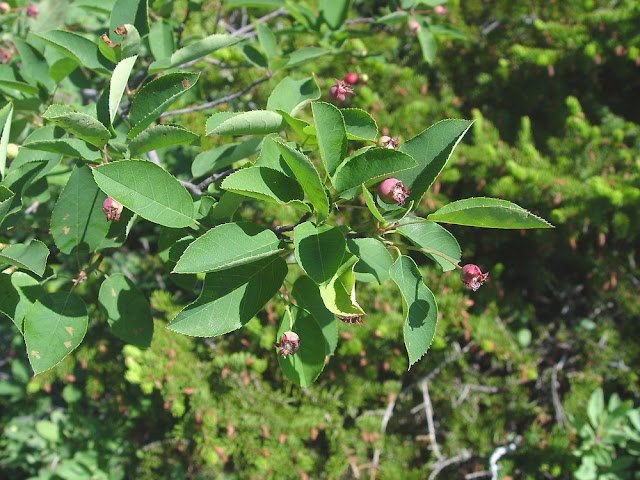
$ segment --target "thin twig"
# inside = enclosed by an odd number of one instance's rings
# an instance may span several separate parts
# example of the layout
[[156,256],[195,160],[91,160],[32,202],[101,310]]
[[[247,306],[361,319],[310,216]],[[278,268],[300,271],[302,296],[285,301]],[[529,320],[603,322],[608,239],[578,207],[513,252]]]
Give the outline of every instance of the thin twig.
[[563,369],[568,357],[567,353],[564,353],[560,361],[554,366],[552,371],[551,390],[553,405],[554,405],[556,422],[562,431],[564,429],[564,425],[566,421],[566,417],[563,408],[559,395],[558,390],[560,388],[560,384],[558,380],[558,372]]
[[191,107],[171,111],[163,112],[162,117],[187,113],[208,109],[236,98],[246,93],[254,87],[270,79],[272,75],[268,74],[265,76],[256,80],[242,89],[238,91],[215,100]]
[[202,181],[198,184],[183,180],[178,181],[190,192],[196,195],[201,196],[203,195],[205,190],[213,183],[231,174],[239,169],[229,169],[219,173],[213,174]]
[[428,428],[429,438],[432,450],[438,461],[441,462],[444,458],[439,448],[436,437],[433,416],[433,409],[428,389],[427,381],[422,381],[419,386],[424,398],[424,404],[423,402]]
[[471,453],[464,449],[461,453],[455,456],[436,463],[433,470],[429,476],[427,480],[432,480],[445,468],[450,465],[463,462],[471,458]]
[[380,457],[383,437],[386,431],[387,426],[393,414],[393,412],[398,396],[394,395],[390,393],[390,397],[389,402],[384,412],[381,424],[380,432],[381,434],[378,443],[374,452],[373,459],[371,463],[370,475],[370,479],[373,480],[375,479]]
[[295,227],[303,223],[310,218],[311,214],[312,213],[308,212],[303,215],[295,225],[291,225],[279,226],[269,227],[270,230],[277,234],[280,233],[286,232],[293,231]]

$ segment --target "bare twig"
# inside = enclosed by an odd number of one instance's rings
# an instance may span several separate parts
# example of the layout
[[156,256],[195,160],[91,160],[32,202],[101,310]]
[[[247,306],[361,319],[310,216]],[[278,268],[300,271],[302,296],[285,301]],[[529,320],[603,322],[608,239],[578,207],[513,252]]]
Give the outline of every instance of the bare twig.
[[561,401],[559,396],[558,389],[560,388],[560,384],[558,380],[558,372],[563,369],[568,357],[567,353],[564,353],[560,361],[554,366],[552,371],[551,390],[553,405],[554,405],[556,422],[562,431],[563,430],[566,419]]
[[215,100],[191,107],[171,111],[163,112],[162,117],[192,112],[207,109],[226,102],[243,95],[256,86],[266,81],[271,78],[272,74],[268,74],[265,76],[256,80],[242,89],[238,91]]
[[439,448],[436,437],[433,416],[433,409],[428,389],[427,380],[420,382],[419,386],[423,396],[425,413],[427,421],[429,437],[431,448],[438,461],[441,462],[444,458]]
[[393,411],[398,397],[390,393],[389,403],[386,408],[382,419],[381,426],[380,430],[381,434],[376,447],[371,464],[370,473],[370,479],[373,480],[375,479],[380,457],[383,437],[386,431],[387,426],[393,414]]
[[486,477],[491,475],[491,471],[487,470],[482,470],[484,471],[480,471],[471,473],[465,475],[465,480],[471,480],[477,478]]
[[453,457],[445,459],[442,461],[437,462],[434,466],[434,468],[428,478],[428,480],[433,480],[438,474],[442,470],[448,466],[454,464],[463,462],[471,458],[471,453],[464,449],[461,453]]
[[295,227],[303,223],[310,218],[311,214],[311,213],[308,212],[303,215],[295,225],[291,225],[279,226],[269,227],[270,230],[277,234],[279,233],[293,231]]
[[492,476],[492,480],[498,480],[498,473],[500,469],[499,465],[497,463],[501,457],[510,452],[516,450],[521,437],[517,437],[513,442],[506,446],[501,446],[495,449],[491,456],[489,461],[490,465],[490,471]]
[[196,195],[201,196],[205,193],[204,192],[212,183],[225,177],[236,171],[238,169],[229,169],[219,173],[213,174],[198,184],[183,180],[178,181],[190,192]]

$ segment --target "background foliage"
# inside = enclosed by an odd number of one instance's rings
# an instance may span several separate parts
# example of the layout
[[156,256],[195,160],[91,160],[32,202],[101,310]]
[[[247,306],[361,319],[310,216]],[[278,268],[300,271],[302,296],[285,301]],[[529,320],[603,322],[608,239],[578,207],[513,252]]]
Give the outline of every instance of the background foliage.
[[[360,304],[372,305],[364,327],[340,325],[338,347],[319,380],[308,388],[297,388],[282,378],[272,346],[285,306],[277,300],[242,330],[212,340],[184,337],[161,328],[191,299],[189,289],[163,273],[168,257],[151,224],[134,230],[125,244],[104,261],[115,271],[123,271],[151,301],[156,329],[149,349],[126,345],[111,333],[104,313],[89,305],[90,326],[82,346],[55,368],[32,379],[21,337],[10,320],[2,318],[0,473],[7,478],[356,478],[363,476],[421,478],[440,471],[443,479],[485,474],[495,448],[515,441],[518,448],[501,459],[502,477],[527,478],[633,478],[638,469],[638,345],[634,328],[640,316],[637,212],[640,201],[640,129],[632,92],[638,89],[640,2],[448,2],[445,15],[436,14],[428,1],[415,7],[440,32],[435,35],[436,52],[428,65],[422,42],[406,30],[409,16],[384,24],[355,21],[393,12],[393,2],[355,1],[351,6],[343,45],[325,32],[296,31],[288,14],[266,20],[273,29],[282,30],[286,51],[333,42],[339,52],[296,66],[299,75],[315,74],[325,98],[334,78],[354,70],[362,78],[350,103],[371,113],[384,132],[405,140],[445,117],[477,120],[421,208],[428,213],[453,200],[474,196],[504,197],[555,223],[555,231],[500,231],[451,228],[464,247],[463,258],[491,270],[491,282],[474,294],[462,289],[456,272],[443,273],[415,254],[426,282],[437,297],[441,315],[431,352],[409,371],[398,331],[404,316],[397,291],[371,283],[358,291]],[[219,11],[217,3],[151,2],[154,21],[166,21],[186,43],[213,33],[211,28],[253,31],[250,21],[276,10],[271,5],[242,9],[229,2]],[[171,108],[187,107],[199,98],[219,99],[262,78],[255,68],[237,69],[201,61],[193,65],[201,80]],[[90,30],[104,23],[107,13],[72,2],[39,2],[39,18],[23,18],[12,24],[38,32],[61,26]],[[216,111],[260,109],[279,80],[273,77],[216,107]],[[188,146],[160,152],[162,162],[190,181],[193,150]],[[26,215],[33,228],[11,234],[27,241],[37,229],[47,229],[50,210],[38,207]],[[62,187],[50,180],[49,189],[29,191],[25,203],[53,204]],[[90,86],[81,68],[57,89],[61,96]],[[215,62],[253,64],[250,51],[222,50]],[[204,134],[207,115],[191,111],[178,117],[191,130]],[[231,137],[208,137],[212,148],[230,143]],[[20,127],[13,126],[10,140],[21,145]],[[282,212],[265,210],[255,209],[255,219]],[[56,279],[46,286],[55,291]]]

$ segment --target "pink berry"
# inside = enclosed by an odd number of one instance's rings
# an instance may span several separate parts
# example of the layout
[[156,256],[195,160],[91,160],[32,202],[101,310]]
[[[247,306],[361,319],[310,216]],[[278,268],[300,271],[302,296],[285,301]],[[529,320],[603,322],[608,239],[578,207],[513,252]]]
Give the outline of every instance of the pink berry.
[[410,20],[407,25],[409,32],[411,35],[415,35],[421,30],[421,26],[420,23],[415,20]]
[[466,264],[462,269],[462,281],[467,287],[472,289],[473,291],[477,291],[480,287],[485,282],[489,275],[489,273],[482,273],[480,269],[477,265],[473,264]]
[[403,205],[409,193],[407,189],[400,180],[394,178],[390,178],[383,181],[378,188],[378,193],[379,197],[384,203],[391,204],[397,203]]
[[295,332],[289,331],[282,334],[280,342],[273,342],[276,347],[280,349],[279,353],[283,358],[288,355],[292,355],[296,353],[298,349],[299,345],[299,336]]
[[345,80],[349,85],[353,85],[357,83],[358,83],[358,74],[353,72],[352,72],[345,74]]
[[32,6],[27,7],[27,16],[29,16],[31,18],[36,19],[39,13],[38,8],[32,5]]
[[438,15],[443,16],[447,14],[446,7],[443,5],[439,5],[434,8],[434,12]]
[[121,213],[123,209],[123,205],[109,197],[103,202],[102,207],[103,211],[106,215],[107,221],[119,221]]
[[0,13],[4,14],[4,13],[8,12],[11,8],[9,4],[6,2],[0,2]]

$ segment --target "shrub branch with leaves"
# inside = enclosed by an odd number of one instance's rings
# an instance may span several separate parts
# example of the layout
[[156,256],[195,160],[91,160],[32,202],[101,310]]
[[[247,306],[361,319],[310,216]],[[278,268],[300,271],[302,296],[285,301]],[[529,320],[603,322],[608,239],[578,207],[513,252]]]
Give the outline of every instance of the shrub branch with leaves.
[[[116,336],[139,347],[149,346],[153,332],[153,314],[146,297],[127,274],[106,268],[103,259],[126,242],[130,233],[145,223],[156,224],[154,241],[164,245],[166,270],[194,292],[197,278],[204,281],[198,298],[177,314],[167,327],[177,333],[201,337],[218,336],[242,328],[277,294],[289,302],[275,341],[283,373],[294,383],[306,387],[317,378],[336,346],[338,318],[347,323],[364,323],[366,311],[356,298],[355,282],[393,282],[402,293],[404,316],[403,334],[410,367],[426,353],[434,337],[438,315],[437,304],[408,251],[422,251],[445,271],[460,269],[464,283],[475,291],[488,276],[475,265],[460,266],[462,254],[457,241],[441,224],[508,229],[548,228],[551,224],[509,201],[491,198],[471,198],[452,202],[433,212],[424,212],[422,201],[473,122],[454,119],[442,120],[405,142],[378,137],[378,126],[369,112],[339,106],[358,91],[352,75],[323,92],[314,77],[296,75],[295,67],[334,52],[316,46],[278,54],[279,31],[257,22],[256,29],[208,36],[181,47],[169,25],[154,14],[150,25],[146,0],[118,2],[110,16],[108,31],[77,33],[63,29],[12,35],[17,54],[5,67],[0,89],[8,101],[0,111],[2,134],[0,145],[0,233],[9,239],[0,252],[0,311],[11,318],[24,337],[29,360],[36,374],[51,368],[81,344],[89,324],[86,303],[99,303]],[[191,163],[192,180],[178,179],[180,169],[163,163],[157,150],[202,144],[202,135],[178,123],[165,123],[169,113],[191,112],[231,101],[235,94],[203,103],[197,93],[200,74],[183,69],[199,58],[236,49],[265,76],[237,91],[241,96],[269,78],[280,78],[265,104],[244,112],[225,109],[207,118],[204,136],[249,136],[223,150],[203,148]],[[319,17],[304,7],[286,6],[297,27],[311,31],[338,30],[345,24],[349,2],[321,2]],[[79,90],[70,101],[60,102],[55,85],[69,85],[70,74],[80,71],[96,94],[93,101],[83,102]],[[52,199],[49,228],[38,229],[17,243],[15,232],[32,228],[32,211]],[[266,216],[262,206],[270,203],[299,220],[293,224]],[[173,112],[166,111],[183,96],[196,105]],[[425,52],[425,35],[433,35],[421,16],[420,41]],[[16,156],[7,146],[13,138],[25,138]],[[57,198],[50,198],[53,185],[63,187]],[[350,224],[357,209],[361,223]],[[256,34],[253,40],[240,37],[250,31]]]

